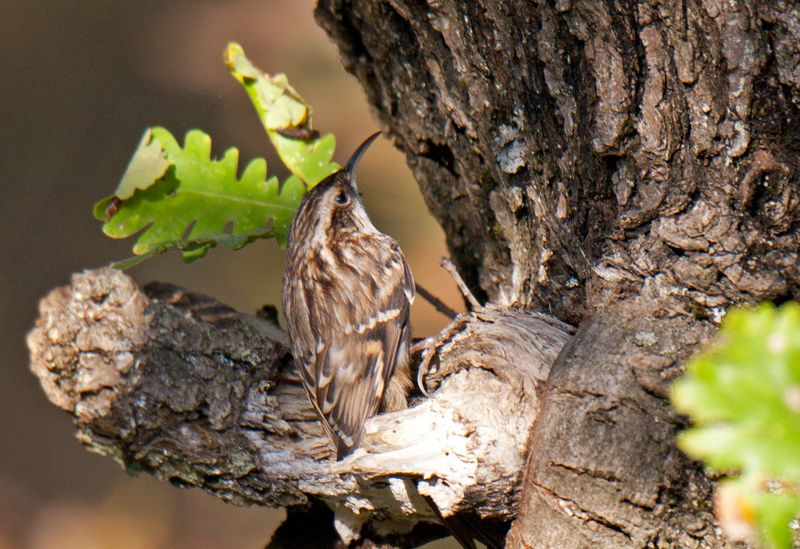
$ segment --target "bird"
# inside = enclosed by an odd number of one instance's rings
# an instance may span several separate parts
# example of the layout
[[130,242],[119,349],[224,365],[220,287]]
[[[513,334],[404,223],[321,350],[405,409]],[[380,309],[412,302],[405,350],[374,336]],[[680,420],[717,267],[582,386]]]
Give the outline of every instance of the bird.
[[291,222],[281,288],[281,302],[292,354],[309,399],[336,450],[336,459],[341,460],[357,448],[362,438],[365,421],[378,413],[406,408],[406,395],[413,386],[409,369],[410,309],[415,297],[415,284],[410,267],[397,241],[377,229],[370,220],[357,188],[355,170],[360,158],[381,132],[376,132],[358,147],[344,167],[323,180],[306,193]]

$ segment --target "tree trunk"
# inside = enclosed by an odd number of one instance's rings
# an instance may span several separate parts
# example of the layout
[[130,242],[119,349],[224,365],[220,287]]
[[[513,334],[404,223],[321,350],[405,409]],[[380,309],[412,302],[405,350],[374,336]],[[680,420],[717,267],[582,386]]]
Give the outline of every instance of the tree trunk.
[[[101,271],[78,276],[70,288],[56,290],[43,303],[41,317],[29,339],[33,366],[51,400],[75,415],[81,441],[135,469],[143,469],[182,485],[196,485],[233,502],[292,506],[290,516],[271,546],[297,546],[308,532],[297,524],[331,521],[319,501],[335,509],[338,534],[365,546],[408,546],[443,534],[437,523],[481,537],[460,519],[482,519],[495,525],[515,519],[506,543],[511,547],[725,547],[711,509],[712,480],[676,449],[672,440],[684,421],[670,409],[666,391],[687,357],[710,338],[729,305],[796,298],[800,295],[798,161],[800,154],[800,8],[788,2],[747,0],[623,1],[604,0],[504,1],[319,0],[316,17],[340,47],[345,67],[358,77],[384,126],[408,159],[431,211],[443,226],[452,254],[473,292],[490,304],[456,320],[427,352],[434,369],[427,379],[432,398],[417,397],[411,409],[376,417],[368,422],[364,448],[335,464],[288,360],[282,334],[271,322],[241,315],[210,300],[161,285],[141,292],[122,275]],[[581,327],[570,340],[568,326],[535,310]]]
[[397,146],[405,152],[430,209],[445,229],[450,249],[472,289],[494,304],[524,306],[547,311],[582,328],[553,367],[532,433],[521,509],[508,541],[512,547],[569,547],[722,546],[710,512],[710,481],[674,447],[673,437],[682,424],[665,399],[669,382],[681,371],[682,361],[706,340],[729,305],[798,297],[800,283],[798,209],[800,7],[781,1],[658,0],[622,2],[613,0],[501,1],[319,0],[317,18],[339,46],[345,67],[356,75]]

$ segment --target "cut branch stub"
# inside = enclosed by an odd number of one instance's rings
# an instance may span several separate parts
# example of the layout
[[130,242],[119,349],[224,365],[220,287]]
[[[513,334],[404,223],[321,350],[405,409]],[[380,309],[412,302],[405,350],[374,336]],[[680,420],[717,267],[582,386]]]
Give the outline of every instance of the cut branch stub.
[[441,336],[429,381],[437,392],[408,409],[369,419],[362,447],[340,463],[330,459],[331,449],[292,365],[284,334],[274,322],[237,312],[211,299],[164,284],[150,284],[142,292],[128,276],[111,268],[75,274],[71,286],[55,290],[41,302],[40,318],[28,338],[32,369],[50,400],[74,416],[80,442],[102,454],[112,456],[130,471],[142,470],[182,486],[196,486],[232,503],[274,506],[304,505],[310,498],[322,499],[335,510],[338,530],[345,540],[356,537],[364,524],[381,533],[408,530],[420,521],[429,522],[467,512],[494,521],[509,521],[516,511],[527,438],[538,407],[536,392],[568,337],[571,328],[543,315],[516,310],[485,308],[460,317]]
[[[263,476],[247,434],[251,429],[269,429],[277,452],[283,450],[279,442],[299,432],[322,435],[311,410],[302,400],[283,393],[292,385],[282,377],[291,375],[283,333],[268,322],[238,313],[205,296],[189,294],[168,285],[152,285],[143,292],[124,274],[111,268],[75,275],[71,286],[54,290],[40,305],[40,318],[28,338],[32,367],[50,400],[74,416],[80,441],[98,453],[111,456],[131,471],[143,470],[183,486],[199,486],[228,501],[241,504],[286,505],[305,503],[306,497],[296,486],[301,467],[293,474]],[[308,467],[327,454],[324,444],[292,458]]]

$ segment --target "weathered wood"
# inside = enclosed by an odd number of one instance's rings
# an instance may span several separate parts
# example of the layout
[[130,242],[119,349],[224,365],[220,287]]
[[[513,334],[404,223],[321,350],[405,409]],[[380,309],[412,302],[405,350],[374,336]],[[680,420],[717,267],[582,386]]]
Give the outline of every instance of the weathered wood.
[[559,360],[541,394],[542,410],[534,426],[521,514],[511,536],[512,545],[539,548],[672,546],[717,547],[725,545],[708,510],[710,481],[670,445],[683,422],[670,411],[665,397],[669,382],[732,304],[800,298],[800,78],[796,69],[800,40],[800,4],[786,1],[644,0],[621,2],[614,0],[501,1],[319,0],[315,16],[339,47],[344,66],[358,78],[384,127],[406,156],[430,209],[445,230],[449,248],[473,291],[495,304],[531,305],[582,327],[579,334]]
[[93,450],[116,459],[130,471],[144,471],[182,486],[197,486],[233,503],[278,506],[302,506],[312,499],[325,501],[336,513],[336,528],[346,541],[354,540],[365,525],[379,535],[410,531],[419,522],[438,523],[437,511],[445,518],[464,512],[495,521],[511,521],[517,504],[527,438],[538,404],[536,393],[572,329],[541,314],[487,308],[459,317],[439,343],[428,385],[433,394],[407,409],[369,419],[362,447],[340,463],[331,460],[331,448],[303,390],[288,353],[284,333],[271,321],[237,312],[211,299],[160,283],[140,290],[128,276],[111,268],[74,275],[71,286],[54,290],[41,304],[39,321],[28,338],[32,367],[50,400],[74,416],[79,440]]
[[[473,292],[493,304],[446,331],[429,379],[434,396],[409,410],[370,421],[364,450],[331,468],[329,450],[299,388],[275,325],[227,310],[228,324],[194,315],[184,302],[169,303],[170,288],[113,293],[129,283],[77,279],[72,290],[59,290],[46,300],[40,325],[31,337],[35,368],[53,401],[74,413],[82,440],[126,464],[184,484],[198,485],[232,501],[290,505],[314,497],[337,503],[339,531],[349,540],[364,515],[386,517],[371,526],[401,529],[436,516],[415,497],[424,494],[447,514],[466,509],[505,521],[520,510],[509,540],[514,547],[724,547],[709,510],[710,481],[671,445],[682,424],[665,399],[668,384],[731,304],[800,298],[800,123],[800,5],[788,1],[644,0],[471,1],[319,0],[316,17],[340,47],[345,67],[358,77],[383,124],[408,159],[428,205],[444,229],[450,249]],[[514,308],[532,306],[582,327],[543,384],[544,369],[507,367],[537,362],[512,355],[536,349],[539,324],[529,332],[513,328],[538,318]],[[448,346],[458,350],[465,329],[496,324],[514,333],[498,345],[498,332],[446,361]],[[523,440],[529,442],[523,494],[517,488]],[[432,460],[432,466],[403,468],[404,458]],[[532,435],[517,432],[528,421],[533,423]],[[483,356],[486,349],[499,354],[496,362]]]

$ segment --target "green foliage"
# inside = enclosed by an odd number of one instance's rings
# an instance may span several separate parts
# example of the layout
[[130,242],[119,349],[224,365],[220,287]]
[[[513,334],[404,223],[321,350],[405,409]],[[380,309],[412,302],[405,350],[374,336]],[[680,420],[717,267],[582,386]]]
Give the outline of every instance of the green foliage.
[[271,77],[258,69],[247,59],[240,45],[230,44],[225,53],[226,63],[232,75],[242,84],[252,101],[274,148],[292,174],[281,184],[276,176],[268,177],[266,160],[258,158],[251,161],[237,178],[239,151],[234,148],[228,149],[220,160],[211,158],[211,138],[200,130],[188,131],[182,148],[170,131],[156,127],[146,131],[114,194],[99,201],[94,208],[94,217],[104,222],[103,232],[113,238],[126,238],[139,234],[133,249],[135,257],[117,265],[124,268],[170,249],[180,249],[186,262],[201,258],[214,246],[238,249],[257,239],[274,237],[284,244],[293,215],[306,191],[340,168],[332,159],[335,148],[335,137],[330,134],[321,137],[311,129],[310,108],[289,84],[284,74]]
[[[148,151],[143,155],[135,154],[116,194],[97,203],[94,214],[99,220],[107,219],[102,231],[113,238],[126,238],[141,231],[132,251],[138,256],[124,265],[129,266],[147,257],[171,248],[181,249],[187,262],[202,257],[208,249],[216,245],[237,249],[257,238],[273,236],[285,238],[293,214],[306,190],[301,180],[293,175],[280,187],[277,177],[266,178],[267,166],[263,158],[250,161],[239,180],[237,174],[239,151],[233,147],[219,160],[210,159],[211,141],[209,136],[198,130],[188,132],[183,148],[168,131],[162,128],[154,128],[146,132],[138,151]],[[168,167],[145,187],[131,185],[127,176],[131,173],[156,173],[162,164]]]
[[720,490],[727,497],[717,497],[717,511],[723,525],[733,528],[731,517],[758,529],[768,545],[777,548],[792,548],[792,532],[788,523],[800,513],[800,304],[791,302],[778,309],[768,303],[754,309],[731,311],[722,325],[717,345],[691,361],[684,376],[672,385],[673,406],[691,417],[696,426],[682,433],[678,440],[679,446],[688,454],[720,472],[738,472],[740,476],[723,484]]
[[[310,188],[326,177],[339,169],[339,165],[331,161],[335,145],[335,138],[331,133],[319,138],[314,131],[294,132],[290,130],[307,128],[311,112],[310,108],[289,84],[285,75],[279,73],[272,78],[258,69],[246,58],[242,49],[238,44],[230,43],[225,53],[225,61],[233,77],[242,84],[248,94],[273,145],[282,161],[293,174],[301,178]],[[288,135],[306,133],[308,138],[300,139],[288,136]]]

